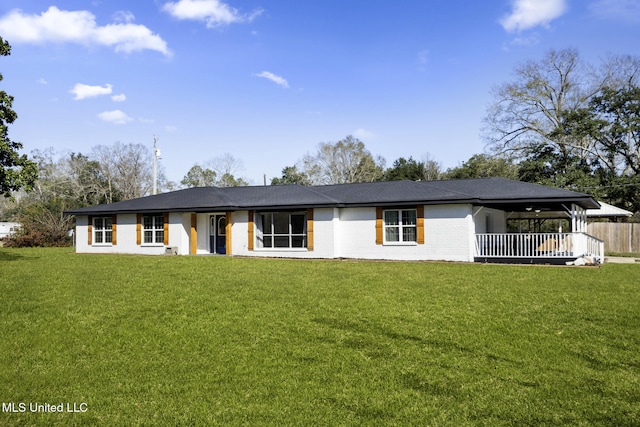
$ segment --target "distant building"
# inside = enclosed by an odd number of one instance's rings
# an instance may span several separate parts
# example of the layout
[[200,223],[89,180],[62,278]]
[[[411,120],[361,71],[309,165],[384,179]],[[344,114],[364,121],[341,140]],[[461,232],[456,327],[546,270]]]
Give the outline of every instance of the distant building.
[[0,222],[0,239],[11,236],[12,235],[21,227],[20,223],[16,222]]

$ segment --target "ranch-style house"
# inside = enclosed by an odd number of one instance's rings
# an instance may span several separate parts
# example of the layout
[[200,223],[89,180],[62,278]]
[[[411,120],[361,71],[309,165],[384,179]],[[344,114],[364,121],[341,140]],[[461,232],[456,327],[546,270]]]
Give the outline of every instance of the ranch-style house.
[[500,178],[435,181],[396,181],[317,186],[284,185],[280,186],[253,186],[228,188],[206,187],[191,188],[124,201],[72,210],[66,213],[76,216],[76,250],[80,253],[104,253],[202,255],[211,254],[262,257],[375,259],[388,260],[435,260],[473,262],[563,263],[587,256],[601,263],[604,257],[603,242],[587,234],[586,210],[599,208],[598,201],[586,194]]

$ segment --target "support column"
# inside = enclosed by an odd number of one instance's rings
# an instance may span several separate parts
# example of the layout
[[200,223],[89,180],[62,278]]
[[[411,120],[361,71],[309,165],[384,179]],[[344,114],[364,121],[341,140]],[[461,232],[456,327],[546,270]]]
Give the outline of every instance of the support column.
[[189,252],[192,256],[193,255],[197,254],[197,213],[192,213],[191,216],[190,239],[190,248]]

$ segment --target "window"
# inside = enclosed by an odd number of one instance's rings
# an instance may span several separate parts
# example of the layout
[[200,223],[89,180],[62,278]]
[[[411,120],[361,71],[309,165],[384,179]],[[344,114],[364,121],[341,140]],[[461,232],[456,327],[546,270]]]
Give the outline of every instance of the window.
[[259,214],[257,226],[258,230],[258,247],[269,248],[307,248],[307,212],[267,212]]
[[384,234],[385,242],[417,242],[417,213],[416,209],[397,209],[395,210],[385,210],[383,215],[384,223]]
[[143,244],[164,244],[164,215],[156,215],[154,216],[142,216],[143,236]]
[[112,231],[113,229],[112,217],[94,217],[93,220],[93,236],[95,244],[111,244],[113,235]]

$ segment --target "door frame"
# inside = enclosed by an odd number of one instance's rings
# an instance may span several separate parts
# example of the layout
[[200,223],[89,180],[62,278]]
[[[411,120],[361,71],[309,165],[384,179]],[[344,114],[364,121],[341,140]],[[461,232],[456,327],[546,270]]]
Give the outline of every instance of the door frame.
[[[209,252],[212,254],[226,255],[226,225],[227,217],[225,213],[209,214]],[[220,228],[220,221],[224,221],[223,226]]]

